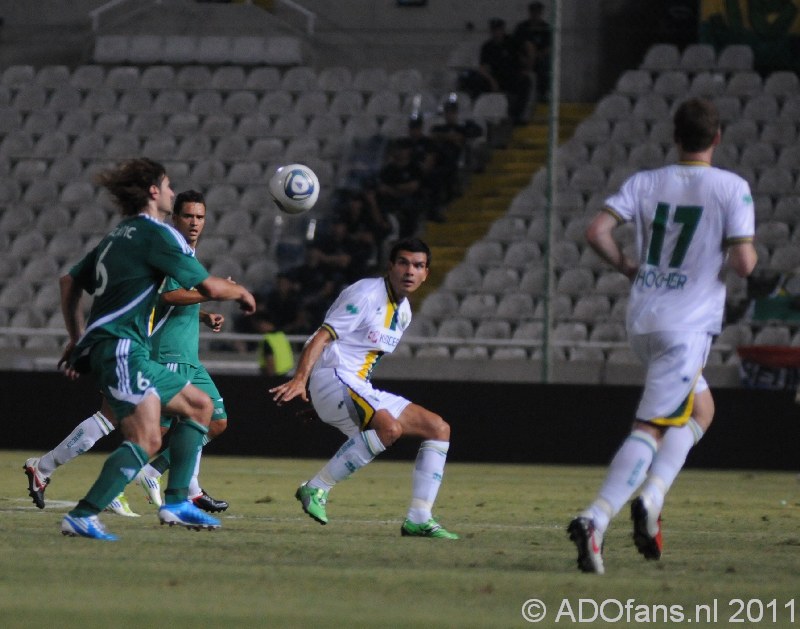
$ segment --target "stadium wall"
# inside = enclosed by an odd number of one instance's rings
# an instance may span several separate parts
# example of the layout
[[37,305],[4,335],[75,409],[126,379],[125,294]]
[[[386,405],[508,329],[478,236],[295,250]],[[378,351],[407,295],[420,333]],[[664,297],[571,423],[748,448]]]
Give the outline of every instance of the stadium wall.
[[[639,394],[639,387],[619,386],[555,385],[397,380],[377,380],[375,385],[400,394],[442,415],[453,426],[450,461],[556,464],[606,465],[628,431]],[[791,393],[740,389],[716,389],[716,420],[708,434],[690,455],[688,465],[702,468],[797,470],[799,465],[795,445],[800,442],[799,412]],[[339,432],[302,413],[309,407],[299,403],[276,408],[266,390],[280,381],[257,377],[215,375],[215,380],[224,395],[230,420],[227,432],[207,447],[208,454],[290,457],[329,457],[343,440]],[[91,378],[72,383],[58,373],[0,371],[6,419],[2,448],[46,451],[57,444],[79,422],[97,409],[100,400]],[[399,441],[384,458],[407,459],[415,457],[415,442]],[[116,433],[97,446],[103,450],[115,447],[119,439]]]

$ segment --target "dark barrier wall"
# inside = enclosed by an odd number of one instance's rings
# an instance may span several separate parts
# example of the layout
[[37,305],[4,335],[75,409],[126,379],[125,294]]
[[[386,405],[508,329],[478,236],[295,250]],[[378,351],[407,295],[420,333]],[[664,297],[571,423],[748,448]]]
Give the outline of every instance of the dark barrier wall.
[[[639,393],[638,387],[601,387],[595,386],[396,381],[376,381],[376,386],[401,394],[443,416],[452,425],[451,461],[606,465],[629,428]],[[800,408],[794,404],[791,393],[736,389],[715,390],[716,420],[701,444],[690,453],[689,465],[700,467],[796,470],[800,465],[796,451],[800,438]],[[266,391],[274,383],[259,377],[214,376],[224,397],[230,420],[227,432],[207,447],[207,453],[289,457],[329,457],[343,440],[342,434],[317,420],[297,414],[306,407],[299,403],[277,408]],[[80,421],[99,408],[99,396],[89,378],[72,383],[57,373],[1,372],[5,423],[2,448],[46,451],[58,443]],[[384,457],[409,459],[415,455],[416,443],[399,441]],[[112,434],[101,447],[106,450],[118,444],[118,436]]]

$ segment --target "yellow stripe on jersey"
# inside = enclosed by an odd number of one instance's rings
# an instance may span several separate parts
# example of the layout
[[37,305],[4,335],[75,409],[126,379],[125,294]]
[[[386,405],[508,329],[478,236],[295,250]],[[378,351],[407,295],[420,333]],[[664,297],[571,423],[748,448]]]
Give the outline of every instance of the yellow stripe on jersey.
[[363,398],[357,394],[354,390],[348,387],[347,390],[354,403],[361,422],[361,429],[365,428],[370,422],[376,410]]
[[623,223],[625,222],[624,218],[620,215],[613,209],[607,206],[602,207],[602,211],[604,211],[611,215],[616,219],[618,223]]
[[744,243],[751,242],[755,239],[751,236],[742,236],[740,237],[732,237],[725,239],[724,244],[727,246],[738,244],[742,244]]
[[360,369],[358,370],[357,375],[361,378],[367,380],[378,359],[382,356],[383,352],[376,350],[369,350],[366,355],[365,360]]
[[324,329],[329,333],[333,340],[337,340],[338,339],[338,335],[334,329],[328,324],[327,323],[323,323],[319,328]]
[[695,386],[700,375],[699,370],[693,381],[689,394],[676,410],[667,416],[650,419],[649,422],[659,426],[674,426],[679,427],[685,425],[689,420],[692,414],[695,395]]

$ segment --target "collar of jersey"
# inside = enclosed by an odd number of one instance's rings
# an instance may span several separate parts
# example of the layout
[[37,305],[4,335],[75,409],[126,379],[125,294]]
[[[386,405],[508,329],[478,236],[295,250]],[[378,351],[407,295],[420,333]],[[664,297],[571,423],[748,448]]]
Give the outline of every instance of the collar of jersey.
[[701,166],[710,167],[711,165],[709,162],[697,160],[693,161],[694,160],[688,160],[686,161],[678,161],[678,165],[687,166]]
[[392,287],[389,281],[388,277],[384,277],[384,281],[387,293],[391,301],[393,306],[396,307],[399,302],[395,295]]

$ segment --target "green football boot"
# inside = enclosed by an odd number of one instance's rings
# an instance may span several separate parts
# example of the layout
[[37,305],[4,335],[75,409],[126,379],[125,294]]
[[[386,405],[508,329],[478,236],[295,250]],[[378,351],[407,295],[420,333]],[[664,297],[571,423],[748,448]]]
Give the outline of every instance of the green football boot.
[[401,528],[401,536],[407,536],[426,537],[448,539],[459,539],[459,535],[448,531],[432,518],[422,524],[416,524],[406,519]]
[[297,490],[295,494],[296,499],[301,502],[304,511],[311,517],[324,526],[328,521],[326,510],[327,497],[329,492],[320,488],[309,487],[307,483],[303,483]]

